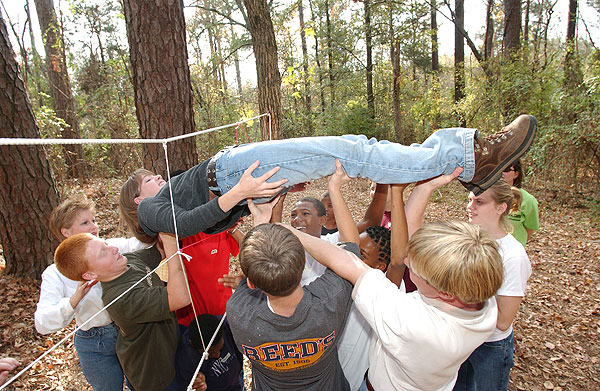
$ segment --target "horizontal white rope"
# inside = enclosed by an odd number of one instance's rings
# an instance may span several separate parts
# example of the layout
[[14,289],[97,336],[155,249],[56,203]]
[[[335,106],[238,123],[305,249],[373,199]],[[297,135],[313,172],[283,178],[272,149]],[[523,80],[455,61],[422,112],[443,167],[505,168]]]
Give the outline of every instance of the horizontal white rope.
[[191,133],[162,139],[61,139],[63,138],[55,139],[23,138],[0,138],[0,145],[44,145],[89,144],[158,144],[167,143],[203,134],[230,127],[238,126],[243,123],[258,119],[270,114],[266,113],[254,117],[242,120],[237,122]]

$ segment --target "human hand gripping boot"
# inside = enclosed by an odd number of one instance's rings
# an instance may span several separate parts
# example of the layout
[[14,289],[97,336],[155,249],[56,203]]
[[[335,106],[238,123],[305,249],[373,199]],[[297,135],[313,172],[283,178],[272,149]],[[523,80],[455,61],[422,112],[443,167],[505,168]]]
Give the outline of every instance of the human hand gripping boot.
[[495,134],[486,137],[482,139],[475,135],[474,143],[475,161],[475,172],[473,178],[470,182],[461,182],[465,188],[477,195],[482,193],[500,179],[504,170],[510,167],[520,158],[524,155],[534,142],[535,136],[537,129],[537,121],[535,117],[531,115],[520,115],[511,123]]

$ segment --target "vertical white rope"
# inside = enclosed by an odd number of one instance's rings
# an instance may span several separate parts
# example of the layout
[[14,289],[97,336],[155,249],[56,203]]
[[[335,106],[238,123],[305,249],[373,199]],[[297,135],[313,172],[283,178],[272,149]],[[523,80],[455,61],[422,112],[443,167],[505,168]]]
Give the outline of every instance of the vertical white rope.
[[[177,252],[180,253],[181,251],[179,244],[179,238],[178,234],[176,218],[174,202],[171,179],[170,174],[170,168],[168,156],[168,150],[167,143],[166,140],[163,144],[163,148],[165,153],[165,157],[169,190],[171,203],[171,207],[173,220],[175,237],[177,245]],[[186,287],[194,315],[194,320],[200,330],[197,318],[196,310],[195,307],[188,280],[187,270],[186,269],[182,259],[180,258],[180,262],[184,275],[184,279]],[[201,334],[201,340],[203,347],[205,346],[204,341]]]
[[[195,380],[198,374],[203,363],[208,357],[208,351],[212,345],[216,336],[224,321],[226,317],[226,312],[222,317],[214,333],[209,342],[207,347],[205,347],[203,352],[202,357],[196,369],[188,386],[187,391],[193,391],[192,387]],[[202,339],[202,332],[198,326],[198,331]]]

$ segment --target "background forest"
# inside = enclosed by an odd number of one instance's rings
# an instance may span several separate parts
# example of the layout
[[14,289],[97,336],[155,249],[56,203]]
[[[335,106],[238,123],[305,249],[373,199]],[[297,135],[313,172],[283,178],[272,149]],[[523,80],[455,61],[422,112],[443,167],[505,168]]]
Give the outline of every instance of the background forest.
[[[142,0],[63,0],[55,5],[52,0],[20,0],[19,16],[13,20],[3,0],[5,54],[13,46],[29,101],[8,93],[3,106],[13,108],[12,115],[4,114],[1,137],[89,138],[158,138],[193,132],[270,112],[272,138],[358,133],[404,143],[419,142],[437,128],[459,126],[477,127],[484,133],[495,132],[523,111],[537,116],[540,125],[537,142],[527,156],[528,180],[559,197],[575,197],[594,211],[600,210],[597,191],[600,187],[600,52],[594,40],[599,39],[600,1],[586,0],[584,15],[577,1],[538,0],[468,1],[362,0],[303,0],[280,2],[262,0],[184,1],[159,0],[151,7]],[[49,208],[42,206],[39,195],[23,204],[39,204],[39,211],[15,220],[40,219],[55,205],[66,180],[125,176],[141,165],[165,174],[163,152],[159,145],[100,145],[34,147],[37,163],[22,161],[27,172],[40,171],[33,177],[55,178],[53,183],[32,186],[47,197]],[[183,169],[231,144],[269,138],[267,117],[230,129],[171,145],[169,158]],[[8,223],[0,229],[0,238],[7,256],[14,239],[10,214],[17,201],[7,188],[2,193],[3,221]],[[438,55],[438,19],[454,22],[454,55]],[[2,147],[5,177],[18,188],[29,187],[15,170],[18,147]],[[7,260],[8,273],[38,275],[47,263],[30,261]],[[475,1],[487,9],[478,31],[466,32],[464,26]],[[561,35],[550,29],[560,8],[567,17],[560,21]],[[42,228],[36,239],[56,245]],[[4,77],[16,84],[16,73]],[[25,119],[14,120],[21,108]],[[28,230],[24,237],[36,235]]]

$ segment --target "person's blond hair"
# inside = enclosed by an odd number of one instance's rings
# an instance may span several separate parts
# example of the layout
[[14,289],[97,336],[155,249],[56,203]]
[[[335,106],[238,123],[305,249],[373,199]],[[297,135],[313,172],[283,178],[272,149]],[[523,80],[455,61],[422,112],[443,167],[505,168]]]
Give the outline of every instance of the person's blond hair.
[[499,179],[498,181],[487,190],[486,190],[490,195],[493,201],[497,204],[506,204],[506,208],[500,217],[500,226],[506,233],[511,234],[514,230],[513,226],[508,218],[508,214],[509,214],[514,201],[513,192],[510,185],[503,179]]
[[246,234],[240,246],[239,258],[242,271],[249,281],[264,292],[274,296],[286,296],[292,293],[300,283],[305,264],[305,251],[298,238],[285,227],[274,224],[262,224],[255,227]]
[[466,304],[473,304],[480,303],[495,295],[502,283],[503,277],[503,266],[497,243],[493,240],[479,227],[465,222],[453,221],[428,223],[413,234],[408,243],[408,265],[413,272],[424,279],[433,287],[443,292],[454,295],[462,302]]
[[135,198],[140,195],[141,184],[143,177],[155,175],[154,173],[146,169],[140,168],[130,175],[130,176],[122,186],[119,198],[119,208],[121,217],[132,234],[139,240],[144,243],[151,244],[155,242],[158,236],[153,236],[147,235],[139,225],[137,212],[138,206],[135,202]]
[[88,265],[88,261],[85,254],[88,243],[95,237],[88,233],[80,233],[65,239],[57,248],[54,255],[54,261],[59,271],[68,278],[75,281],[84,281],[82,275],[89,270]]
[[522,193],[520,188],[512,186],[511,190],[513,194],[513,202],[509,213],[512,214],[517,214],[519,213],[521,209],[522,199]]
[[66,199],[53,209],[49,218],[49,227],[51,231],[60,242],[67,238],[61,232],[62,228],[70,229],[72,226],[77,215],[81,211],[89,211],[93,214],[95,214],[95,203],[82,195],[78,195],[76,196],[72,196]]

